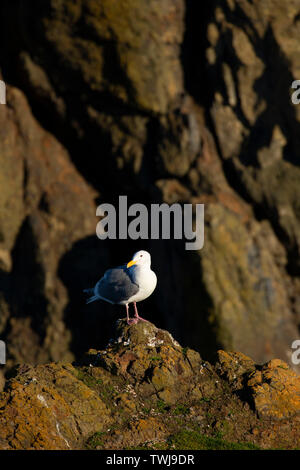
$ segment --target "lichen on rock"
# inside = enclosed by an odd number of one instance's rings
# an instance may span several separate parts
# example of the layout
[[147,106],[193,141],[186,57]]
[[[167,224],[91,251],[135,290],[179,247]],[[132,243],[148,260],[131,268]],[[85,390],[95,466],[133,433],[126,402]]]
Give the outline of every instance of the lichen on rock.
[[294,448],[300,445],[299,422],[299,403],[300,383],[299,378],[283,361],[273,360],[263,366],[256,365],[251,359],[240,353],[219,351],[217,364],[212,365],[202,360],[199,353],[188,348],[182,348],[169,333],[148,322],[128,326],[125,320],[118,320],[114,337],[105,350],[89,350],[79,363],[52,363],[35,366],[24,365],[18,366],[7,381],[4,390],[0,395],[0,449],[7,449],[148,449],[209,449]]

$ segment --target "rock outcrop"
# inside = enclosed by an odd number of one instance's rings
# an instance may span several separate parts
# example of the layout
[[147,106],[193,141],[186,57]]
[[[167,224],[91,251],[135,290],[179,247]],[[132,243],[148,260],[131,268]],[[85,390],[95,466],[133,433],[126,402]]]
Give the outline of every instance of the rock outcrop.
[[79,363],[51,363],[37,366],[23,365],[17,367],[6,382],[5,389],[0,395],[0,449],[175,449],[222,449],[295,448],[300,446],[300,379],[283,361],[273,360],[262,366],[258,366],[248,357],[241,353],[220,351],[215,366],[202,360],[199,353],[189,348],[182,348],[169,332],[156,328],[152,323],[144,322],[128,326],[125,320],[119,320],[115,337],[104,351],[90,350]]

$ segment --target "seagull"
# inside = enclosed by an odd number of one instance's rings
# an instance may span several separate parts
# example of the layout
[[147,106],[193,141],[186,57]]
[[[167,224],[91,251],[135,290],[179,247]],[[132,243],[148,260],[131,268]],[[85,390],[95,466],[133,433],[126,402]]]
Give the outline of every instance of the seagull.
[[[97,282],[94,288],[85,289],[84,292],[90,295],[86,302],[87,304],[95,301],[101,299],[113,304],[126,305],[127,322],[129,325],[134,324],[140,321],[148,321],[139,316],[136,303],[149,297],[155,289],[157,284],[157,279],[156,275],[151,269],[151,255],[146,251],[142,250],[135,253],[131,261],[127,264],[110,269],[105,272],[103,277]],[[129,318],[129,304],[133,302],[135,314],[133,318]]]

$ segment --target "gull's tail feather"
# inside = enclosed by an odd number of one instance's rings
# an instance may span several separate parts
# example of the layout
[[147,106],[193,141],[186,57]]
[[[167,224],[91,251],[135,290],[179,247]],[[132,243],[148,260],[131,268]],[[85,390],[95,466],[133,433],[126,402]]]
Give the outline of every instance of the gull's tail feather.
[[86,288],[88,289],[84,289],[83,292],[90,295],[94,294],[94,288]]
[[86,300],[86,304],[88,304],[97,300],[99,300],[99,297],[94,295],[94,296],[91,297]]
[[83,292],[91,296],[92,297],[89,297],[86,301],[87,304],[95,301],[99,299],[100,298],[95,295],[93,295],[94,293],[94,288],[86,288],[88,289],[84,289]]

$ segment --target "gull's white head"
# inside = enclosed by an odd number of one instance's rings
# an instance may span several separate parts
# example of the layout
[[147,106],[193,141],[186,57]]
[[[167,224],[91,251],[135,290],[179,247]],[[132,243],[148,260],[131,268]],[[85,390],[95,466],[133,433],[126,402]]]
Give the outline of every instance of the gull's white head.
[[134,265],[145,266],[151,267],[151,257],[149,253],[146,251],[142,250],[135,253],[131,261],[127,264],[127,268],[128,268]]

